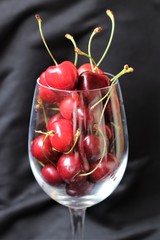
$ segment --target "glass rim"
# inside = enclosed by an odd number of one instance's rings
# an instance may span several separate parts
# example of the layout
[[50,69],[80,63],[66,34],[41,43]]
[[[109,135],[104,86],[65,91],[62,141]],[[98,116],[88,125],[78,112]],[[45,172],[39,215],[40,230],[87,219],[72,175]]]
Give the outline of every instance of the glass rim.
[[[105,87],[92,89],[85,90],[84,88],[83,90],[75,89],[71,90],[59,89],[48,86],[46,86],[42,84],[39,82],[40,78],[39,76],[37,79],[37,84],[42,87],[49,90],[53,91],[62,92],[72,93],[79,92],[90,92],[101,91],[109,89],[112,87],[114,87],[110,85]],[[104,74],[110,77],[114,77],[114,75],[110,73],[106,72],[104,72]],[[119,80],[117,79],[114,84],[114,86],[118,84]]]

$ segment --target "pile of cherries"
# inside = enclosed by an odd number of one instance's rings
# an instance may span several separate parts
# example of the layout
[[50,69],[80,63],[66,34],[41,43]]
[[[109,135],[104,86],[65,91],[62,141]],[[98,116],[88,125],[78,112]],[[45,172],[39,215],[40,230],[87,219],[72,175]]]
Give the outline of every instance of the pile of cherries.
[[[114,130],[112,126],[112,110],[109,97],[102,99],[108,93],[103,90],[108,87],[114,87],[109,78],[94,62],[86,63],[77,68],[75,63],[69,61],[65,61],[59,64],[55,60],[52,55],[55,64],[47,68],[40,76],[38,80],[38,92],[36,110],[38,114],[42,113],[42,124],[38,125],[35,131],[35,137],[31,144],[31,150],[32,156],[41,164],[41,174],[46,182],[54,186],[64,185],[67,193],[72,196],[82,196],[88,193],[97,181],[101,181],[114,171],[118,167],[119,163],[114,154]],[[106,100],[108,102],[105,107],[103,124],[99,124],[100,113],[98,111],[99,104],[105,105]],[[40,16],[36,16],[38,21],[43,42],[46,44],[42,33]],[[81,98],[80,90],[85,91],[85,97]],[[128,66],[126,65],[124,73],[128,71]],[[100,94],[98,94],[96,89],[100,89]],[[87,57],[91,60],[90,53]],[[117,112],[119,108],[117,100]],[[51,56],[49,49],[47,49]],[[94,102],[95,106],[92,108]]]
[[[90,64],[86,64],[77,69],[76,69],[75,65],[68,61],[66,61],[56,66],[51,66],[42,73],[38,81],[39,95],[37,99],[38,103],[38,111],[45,110],[44,120],[46,118],[45,126],[43,126],[43,133],[37,129],[37,135],[31,145],[31,150],[33,157],[37,159],[42,165],[42,169],[41,173],[45,181],[54,186],[66,183],[66,190],[69,195],[80,196],[86,194],[90,190],[94,183],[105,178],[109,174],[117,167],[118,161],[110,149],[111,143],[113,140],[113,130],[110,123],[112,117],[112,113],[109,104],[107,106],[105,110],[107,120],[107,124],[99,130],[97,127],[99,117],[96,116],[96,106],[93,110],[89,107],[96,97],[97,102],[97,90],[89,92],[90,89],[102,89],[102,95],[105,87],[109,87],[110,81],[108,76],[102,73],[93,72],[87,68],[90,68]],[[84,90],[85,98],[81,99],[79,92],[79,90]],[[56,91],[56,89],[67,90],[73,90],[71,91]],[[49,108],[50,110],[49,115],[49,119],[47,119]],[[58,108],[57,112],[51,108]],[[83,72],[79,73],[79,72],[83,67]]]

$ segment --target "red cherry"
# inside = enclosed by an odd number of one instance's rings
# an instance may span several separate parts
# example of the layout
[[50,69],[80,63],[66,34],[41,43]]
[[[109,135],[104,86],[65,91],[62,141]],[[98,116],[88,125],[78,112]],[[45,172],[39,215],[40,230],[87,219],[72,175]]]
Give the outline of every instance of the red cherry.
[[39,96],[40,96],[42,100],[43,100],[47,103],[52,104],[57,102],[58,100],[58,96],[54,91],[49,89],[48,86],[48,85],[45,78],[45,72],[43,72],[40,76],[39,83],[42,85],[38,85]]
[[71,90],[75,89],[77,84],[78,78],[78,73],[77,69],[73,63],[69,61],[65,61],[55,66],[51,66],[46,69],[45,74],[46,81],[49,86],[56,89],[67,90]]
[[75,177],[80,173],[81,169],[81,163],[82,161],[79,155],[80,154],[75,153],[76,154],[72,153],[68,154],[63,154],[59,159],[57,163],[57,168],[60,175],[65,182],[70,183],[68,182],[73,182]]
[[[82,65],[78,68],[78,73],[79,75],[84,72],[88,71],[92,71],[92,68],[90,63],[86,63]],[[95,73],[104,74],[104,73],[101,69],[97,68],[95,68],[94,71]],[[95,67],[95,65],[92,66]]]
[[62,100],[59,105],[61,115],[66,119],[71,120],[72,120],[73,114],[75,111],[80,100],[80,97],[79,96],[76,92],[71,95],[69,95]]
[[46,164],[48,165],[45,165],[42,169],[41,173],[43,177],[46,182],[52,185],[56,185],[54,186],[61,184],[63,181],[59,173],[56,168],[52,165],[50,164]]
[[32,156],[36,158],[39,161],[43,163],[48,163],[48,160],[50,160],[54,159],[54,154],[56,153],[52,151],[52,147],[51,143],[49,139],[49,138],[48,136],[45,140],[45,135],[41,135],[37,137],[33,140],[33,141],[31,145],[31,150]]
[[74,141],[73,130],[73,126],[71,121],[64,119],[59,119],[51,123],[50,124],[48,127],[48,131],[53,131],[53,132],[50,136],[50,140],[53,148],[58,151],[61,152],[65,152],[69,151],[72,146]]
[[90,179],[94,182],[95,182],[103,179],[114,171],[118,165],[118,161],[115,156],[111,153],[110,153],[104,157],[102,161],[98,166],[98,167],[97,166],[98,162],[91,163],[91,170],[95,169],[96,167],[98,168],[97,169],[92,173],[91,172]]
[[104,146],[103,139],[101,137],[94,135],[88,135],[80,139],[78,146],[79,146],[79,150],[81,154],[82,158],[85,158],[90,162],[96,161],[100,159],[103,151]]
[[84,128],[85,127],[89,124],[93,124],[94,117],[93,119],[93,114],[84,104],[81,100],[78,94],[76,92],[71,95],[68,96],[61,101],[59,105],[61,115],[66,119],[71,120],[74,118],[76,118],[77,127],[76,128],[80,127],[80,129]]
[[47,126],[47,130],[50,131],[52,127],[52,124],[56,121],[63,118],[61,114],[59,113],[58,113],[54,115],[48,120]]
[[71,120],[74,118],[75,119],[77,124],[76,129],[78,128],[83,129],[81,128],[85,128],[89,125],[87,124],[93,124],[94,119],[92,111],[89,110],[80,99],[79,95],[76,93],[75,93],[71,95],[66,97],[59,105],[61,115],[66,119]]

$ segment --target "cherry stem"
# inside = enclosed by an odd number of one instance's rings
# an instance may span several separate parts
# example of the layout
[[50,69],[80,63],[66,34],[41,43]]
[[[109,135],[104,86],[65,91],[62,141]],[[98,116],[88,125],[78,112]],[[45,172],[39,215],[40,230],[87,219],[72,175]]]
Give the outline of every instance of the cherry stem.
[[[113,87],[113,84],[109,91],[110,91],[108,95],[107,99],[104,105],[100,117],[98,125],[100,125],[101,122],[102,121],[103,115],[112,93],[112,87]],[[110,91],[111,90],[111,91]]]
[[[91,44],[94,36],[98,33],[102,31],[102,28],[100,27],[98,27],[94,29],[89,39],[88,46],[88,55],[90,62],[93,73],[94,72],[94,68],[91,55]],[[97,68],[97,63],[96,66]],[[94,63],[95,65],[95,62]]]
[[35,130],[35,133],[46,135],[46,132],[44,132],[40,130]]
[[134,69],[133,68],[128,66],[128,64],[125,64],[123,69],[116,75],[111,79],[110,78],[110,82],[112,82],[114,84],[117,80],[119,78],[123,75],[127,73],[130,73],[134,71]]
[[109,17],[111,21],[112,25],[112,27],[110,37],[108,43],[104,52],[102,56],[97,64],[97,66],[99,66],[103,60],[107,53],[109,49],[113,38],[115,27],[115,21],[114,16],[111,10],[107,10],[106,13]]
[[119,78],[123,75],[127,73],[130,73],[134,71],[135,70],[131,67],[130,67],[126,64],[122,70],[110,80],[111,84],[108,88],[109,88],[109,91],[98,101],[93,105],[91,106],[91,110],[93,109],[101,102],[107,97],[108,97],[107,101],[110,97],[110,94],[112,90],[112,88],[116,82],[118,78]]
[[110,81],[111,81],[111,85],[109,89],[109,90],[105,96],[107,97],[106,101],[103,107],[100,117],[98,125],[100,125],[103,118],[104,112],[111,96],[112,95],[113,87],[115,84],[115,83],[119,77],[126,73],[129,73],[134,71],[133,68],[130,67],[126,64],[124,67],[124,68],[120,73],[113,77]]
[[38,15],[35,15],[36,20],[38,21],[39,31],[43,42],[45,46],[47,51],[52,59],[55,65],[57,66],[58,64],[52,54],[51,51],[50,51],[48,46],[45,40],[42,29],[42,21],[41,17],[37,14]]
[[[75,52],[79,55],[81,55],[87,57],[89,59],[91,59],[92,63],[96,66],[97,66],[97,65],[93,58],[86,53],[82,51],[78,48],[75,48]],[[97,68],[98,67],[96,67],[96,68]],[[93,70],[94,72],[94,69]]]
[[47,107],[47,109],[55,111],[59,111],[61,109],[57,107],[51,108]]
[[39,163],[43,168],[45,165],[45,164],[39,161]]
[[104,135],[100,129],[97,129],[101,135],[102,136],[104,145],[102,154],[101,158],[98,163],[94,169],[86,173],[80,173],[79,176],[87,176],[91,174],[98,168],[102,161],[104,156],[105,156],[107,147],[106,140],[106,139]]
[[[77,47],[77,45],[72,35],[68,34],[65,34],[65,37],[71,41],[74,47],[74,49],[78,48]],[[74,65],[76,66],[77,64],[78,58],[78,54],[75,50],[75,55]]]

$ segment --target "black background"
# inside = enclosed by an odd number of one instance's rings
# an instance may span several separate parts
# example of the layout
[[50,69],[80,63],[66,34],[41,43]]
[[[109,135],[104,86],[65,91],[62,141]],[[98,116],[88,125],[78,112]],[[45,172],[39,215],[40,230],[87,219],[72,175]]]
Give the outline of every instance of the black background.
[[[129,135],[129,161],[125,175],[120,185],[109,198],[87,210],[85,233],[85,239],[90,240],[160,240],[160,234],[160,146],[160,64],[159,60],[160,52],[160,0],[111,0],[78,0],[74,1],[56,0],[0,0],[0,7],[0,240],[15,240],[19,239],[28,240],[69,240],[71,232],[68,209],[51,200],[39,187],[33,176],[29,165],[27,145],[28,129],[31,105],[36,79],[52,62],[44,47],[39,34],[37,22],[34,17],[36,13],[40,14],[43,20],[43,30],[48,44],[57,61],[69,60],[73,61],[74,57],[73,48],[69,40],[63,38],[66,33],[74,35],[78,45],[83,51],[87,50],[87,41],[93,29],[98,26],[102,26],[103,30],[94,40],[92,47],[93,56],[97,61],[103,52],[108,39],[111,27],[110,21],[105,14],[106,9],[111,9],[114,13],[116,21],[116,28],[113,42],[107,56],[101,65],[101,69],[115,74],[119,72],[126,63],[134,67],[135,73],[123,76],[120,80],[125,104]],[[86,61],[85,57],[80,57],[79,65]]]

